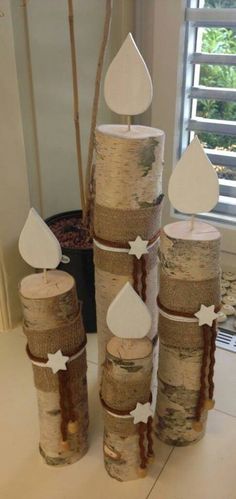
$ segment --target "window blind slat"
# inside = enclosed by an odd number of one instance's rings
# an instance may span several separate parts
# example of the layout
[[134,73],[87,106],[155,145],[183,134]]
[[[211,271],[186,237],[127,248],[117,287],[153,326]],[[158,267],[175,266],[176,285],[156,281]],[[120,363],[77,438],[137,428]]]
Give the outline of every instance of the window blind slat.
[[[202,65],[236,66],[236,54],[222,54],[217,48],[215,53],[205,53],[201,51],[203,37],[207,35],[205,31],[197,28],[216,28],[220,27],[236,29],[236,9],[228,8],[223,9],[217,8],[186,8],[185,18],[187,23],[186,38],[185,84],[183,114],[182,143],[183,151],[189,142],[190,131],[198,133],[205,132],[209,139],[205,138],[209,147],[204,149],[213,165],[220,166],[217,170],[219,174],[220,192],[219,202],[211,213],[201,214],[205,218],[213,218],[218,221],[234,223],[236,216],[236,184],[235,180],[236,166],[236,154],[222,148],[230,147],[227,144],[233,144],[236,135],[236,116],[232,120],[210,119],[196,116],[197,112],[197,103],[202,99],[208,99],[223,102],[236,102],[236,90],[232,83],[232,88],[210,87],[200,84],[201,69]],[[224,134],[233,138],[228,140],[223,139]],[[214,149],[209,149],[213,143],[219,145]],[[214,68],[209,69],[209,73],[214,72]],[[220,104],[216,103],[217,111]],[[210,139],[214,135],[214,142]],[[198,2],[193,2],[195,7]],[[215,30],[216,35],[220,30]],[[226,145],[221,148],[222,143]],[[218,84],[217,80],[214,85]]]
[[188,130],[192,131],[205,132],[209,132],[221,134],[226,135],[236,136],[236,122],[232,121],[232,122],[224,120],[212,120],[201,118],[190,118],[188,126]]
[[193,23],[196,26],[204,27],[210,25],[215,27],[220,25],[224,27],[231,26],[236,23],[236,8],[216,8],[212,9],[206,8],[186,8],[186,21]]
[[222,88],[209,87],[199,86],[195,86],[190,89],[189,96],[190,98],[205,99],[211,99],[225,101],[232,101],[236,100],[236,89]]
[[189,55],[189,62],[192,64],[212,64],[221,65],[219,64],[228,65],[236,65],[236,55],[228,54],[217,54],[209,53],[211,54],[196,52],[194,53]]
[[214,150],[205,148],[204,150],[207,155],[212,163],[220,166],[224,166],[236,169],[236,153],[230,153],[232,152]]

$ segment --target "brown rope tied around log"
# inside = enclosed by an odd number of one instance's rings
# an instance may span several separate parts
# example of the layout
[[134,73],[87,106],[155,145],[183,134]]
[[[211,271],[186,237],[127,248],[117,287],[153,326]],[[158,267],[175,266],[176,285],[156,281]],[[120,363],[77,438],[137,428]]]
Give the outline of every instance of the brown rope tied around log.
[[[72,395],[70,377],[70,361],[68,363],[66,371],[59,370],[57,374],[58,375],[59,393],[59,399],[61,415],[61,422],[60,426],[62,438],[62,443],[64,450],[68,450],[68,429],[70,433],[75,433],[77,430],[77,414],[76,414]],[[26,348],[27,354],[31,361],[41,363],[47,365],[48,359],[37,357],[31,353],[27,343]],[[85,348],[87,341],[86,337],[79,348],[70,355],[70,358],[78,354]]]
[[[205,324],[201,326],[203,337],[203,351],[201,368],[200,379],[200,389],[197,403],[195,411],[195,421],[192,425],[196,431],[202,431],[201,415],[204,409],[211,410],[214,406],[213,396],[214,392],[214,384],[213,380],[214,372],[215,358],[217,327],[216,319],[214,320],[211,326]],[[195,319],[195,314],[193,313],[181,312],[168,309],[162,305],[158,295],[157,300],[157,304],[159,308],[170,315]],[[219,312],[221,305],[215,307],[215,313]],[[210,361],[209,368],[208,367],[208,361]],[[208,390],[208,399],[206,393]],[[207,367],[208,369],[208,377],[207,374]],[[206,381],[207,377],[208,384]]]
[[[146,302],[146,295],[147,287],[146,280],[147,276],[146,263],[145,255],[142,255],[141,259],[139,261],[134,255],[133,258],[133,285],[134,289],[141,297],[144,302]],[[140,278],[141,284],[141,291],[139,291],[139,273],[141,274]]]
[[147,425],[145,423],[141,422],[139,423],[138,424],[139,441],[140,457],[140,468],[142,469],[146,469],[147,465],[147,460],[146,451],[144,443],[145,437],[145,433]]

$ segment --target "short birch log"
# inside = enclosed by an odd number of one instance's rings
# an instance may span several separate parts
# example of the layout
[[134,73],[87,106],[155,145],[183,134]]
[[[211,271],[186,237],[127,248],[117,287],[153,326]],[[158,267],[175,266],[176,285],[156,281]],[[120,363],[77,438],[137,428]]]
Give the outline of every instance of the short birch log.
[[[147,338],[139,340],[124,340],[114,337],[107,343],[106,358],[103,370],[101,389],[101,398],[105,404],[104,411],[104,461],[107,472],[113,477],[120,481],[126,481],[136,479],[140,477],[140,452],[138,426],[134,424],[132,416],[129,416],[129,412],[135,409],[137,402],[144,404],[150,400],[150,393],[152,370],[152,342]],[[128,416],[119,416],[115,411],[123,411]]]
[[[61,465],[70,464],[78,460],[86,453],[88,446],[88,412],[87,381],[86,374],[87,368],[85,344],[85,334],[81,317],[81,312],[77,297],[74,279],[67,273],[55,270],[47,272],[47,284],[43,279],[42,274],[29,275],[20,282],[20,296],[23,310],[24,322],[24,331],[27,338],[29,355],[32,361],[34,378],[38,401],[40,436],[40,452],[48,465]],[[41,366],[48,360],[47,353],[57,353],[59,349],[67,357],[75,356],[74,360],[68,361],[66,365],[66,370],[59,370],[55,375],[50,367]]]
[[[165,226],[161,233],[160,254],[161,265],[159,299],[160,309],[158,329],[160,341],[158,376],[157,416],[157,436],[163,441],[171,445],[187,445],[200,439],[204,434],[206,425],[207,411],[202,411],[200,431],[196,431],[194,424],[201,383],[201,368],[203,359],[204,339],[202,327],[196,322],[175,321],[161,313],[161,307],[169,312],[168,316],[173,312],[192,314],[197,313],[202,303],[206,306],[214,305],[218,307],[220,303],[220,269],[219,265],[220,249],[220,234],[215,228],[202,222],[195,221],[193,231],[190,230],[190,222],[183,221]],[[205,384],[205,394],[207,398],[210,355],[208,351]]]

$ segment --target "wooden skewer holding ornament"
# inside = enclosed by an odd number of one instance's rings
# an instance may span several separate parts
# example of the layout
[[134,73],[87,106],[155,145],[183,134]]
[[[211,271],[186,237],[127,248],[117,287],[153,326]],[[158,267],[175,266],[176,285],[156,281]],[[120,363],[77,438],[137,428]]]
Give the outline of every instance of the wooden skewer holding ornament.
[[23,311],[24,322],[23,326],[27,341],[27,353],[32,363],[34,378],[38,401],[40,425],[40,453],[48,464],[55,465],[71,464],[81,458],[88,449],[88,408],[86,374],[86,340],[81,315],[80,305],[78,301],[73,277],[66,273],[55,269],[61,260],[61,249],[58,241],[45,223],[32,207],[29,214],[19,240],[19,250],[22,257],[28,264],[37,269],[43,269],[43,273],[38,273],[27,276],[21,281],[19,290]]
[[[192,214],[191,221],[182,221],[166,225],[161,233],[160,250],[161,269],[160,278],[160,289],[158,298],[160,350],[159,357],[157,411],[158,420],[157,433],[160,439],[172,445],[185,445],[198,440],[204,435],[207,411],[214,406],[213,396],[214,388],[213,380],[215,357],[216,321],[221,302],[220,281],[220,234],[215,227],[194,218],[196,214],[210,211],[218,201],[219,187],[217,175],[206,155],[197,137],[195,137],[179,161],[171,176],[169,184],[169,198],[174,208],[183,213]],[[182,373],[188,373],[182,377]]]
[[142,114],[150,105],[152,101],[153,93],[152,81],[145,62],[135,42],[131,33],[129,33],[117,54],[111,63],[106,74],[104,85],[104,94],[107,105],[112,111],[118,114],[127,116],[128,132],[131,128],[131,116]]
[[199,213],[205,213],[211,211],[218,201],[219,195],[219,184],[217,174],[210,161],[206,155],[197,136],[196,135],[178,162],[170,178],[168,190],[168,194],[170,201],[174,208],[183,213],[191,214],[191,230],[193,230],[194,224],[194,217]]
[[162,189],[164,134],[162,130],[130,123],[132,117],[142,113],[151,105],[153,93],[152,82],[146,65],[130,32],[108,69],[104,84],[104,94],[107,105],[114,112],[125,117],[128,124],[117,125],[113,124],[99,126],[96,130],[96,193],[94,215],[94,255],[96,270],[96,295],[98,334],[99,366],[103,364],[107,342],[112,335],[106,321],[108,307],[126,281],[134,284],[134,288],[147,303],[152,316],[152,323],[149,334],[150,338],[157,335],[157,308],[156,304],[157,282],[157,255],[156,248],[159,237],[161,209],[163,196]]
[[108,342],[101,386],[101,399],[104,410],[104,455],[105,467],[111,476],[121,481],[130,480],[146,476],[148,462],[153,459],[152,423],[153,415],[151,404],[152,354],[153,348],[151,340],[146,338],[151,326],[151,315],[146,305],[128,282],[127,282],[110,305],[107,315],[107,323],[110,330],[115,336]]

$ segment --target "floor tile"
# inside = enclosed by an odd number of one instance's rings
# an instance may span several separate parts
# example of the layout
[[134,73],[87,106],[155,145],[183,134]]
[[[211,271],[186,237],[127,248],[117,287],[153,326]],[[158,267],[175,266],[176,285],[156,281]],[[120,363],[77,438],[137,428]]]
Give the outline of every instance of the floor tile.
[[209,422],[206,434],[202,441],[194,445],[183,448],[175,448],[148,499],[236,499],[236,474],[235,470],[236,458],[236,423],[234,418],[216,411],[212,411],[209,415]]
[[[62,468],[56,468],[48,466],[43,462],[38,452],[38,423],[37,406],[30,363],[25,354],[25,337],[20,330],[11,333],[0,335],[0,363],[1,397],[0,425],[1,429],[1,452],[0,495],[1,499],[93,499],[145,499],[168,458],[172,448],[159,442],[155,441],[155,451],[158,457],[150,470],[150,475],[144,479],[126,483],[120,483],[109,477],[104,468],[102,450],[102,441],[103,425],[98,397],[97,382],[97,366],[91,362],[88,363],[88,373],[90,416],[90,449],[86,456],[80,461],[70,466]],[[89,357],[94,359],[93,354],[95,350],[95,335],[89,335]]]
[[[236,416],[236,354],[217,348],[216,351],[216,361],[214,383],[215,381],[215,393],[214,397],[216,402],[216,409],[220,410],[231,415]],[[236,491],[235,496],[236,498]]]

